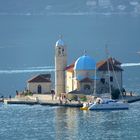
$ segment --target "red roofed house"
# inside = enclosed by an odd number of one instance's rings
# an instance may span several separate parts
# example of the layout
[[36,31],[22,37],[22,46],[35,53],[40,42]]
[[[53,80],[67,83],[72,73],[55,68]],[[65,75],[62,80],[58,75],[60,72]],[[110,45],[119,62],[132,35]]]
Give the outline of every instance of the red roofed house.
[[28,90],[33,93],[44,94],[52,92],[51,91],[51,79],[50,81],[51,75],[49,74],[41,74],[39,75],[38,75],[34,77],[29,80],[28,79],[27,88]]
[[[97,80],[97,92],[100,93],[104,93],[108,92],[109,88],[108,84],[110,81],[110,85],[112,89],[121,89],[123,88],[123,84],[122,75],[123,69],[121,67],[121,63],[115,59],[111,57],[112,58],[107,59],[109,60],[104,60],[97,63],[97,78],[98,76],[99,80]],[[109,72],[108,71],[109,68]],[[108,73],[110,72],[110,74]]]

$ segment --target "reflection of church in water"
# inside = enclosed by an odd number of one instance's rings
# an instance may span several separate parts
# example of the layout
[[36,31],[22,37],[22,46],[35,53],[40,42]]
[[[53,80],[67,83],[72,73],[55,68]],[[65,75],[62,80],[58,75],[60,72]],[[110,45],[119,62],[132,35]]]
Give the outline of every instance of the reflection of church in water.
[[[73,64],[67,65],[67,54],[66,47],[62,39],[60,39],[56,42],[55,49],[55,88],[57,95],[61,93],[73,93],[77,94],[78,93],[87,94],[91,94],[93,93],[95,88],[97,93],[104,93],[108,92],[109,88],[108,84],[110,83],[111,87],[115,89],[119,87],[122,88],[122,73],[123,69],[121,67],[121,63],[115,59],[113,58],[108,58],[108,60],[104,60],[97,63],[95,61],[92,57],[85,54],[77,59]],[[108,73],[108,68],[110,72],[110,76]]]

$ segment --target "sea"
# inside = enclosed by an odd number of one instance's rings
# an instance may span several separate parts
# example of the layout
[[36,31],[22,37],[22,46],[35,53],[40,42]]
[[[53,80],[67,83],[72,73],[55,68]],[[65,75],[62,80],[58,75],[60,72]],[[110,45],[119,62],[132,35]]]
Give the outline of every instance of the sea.
[[[72,63],[86,51],[88,55],[92,56],[97,62],[106,59],[105,46],[108,45],[109,56],[113,57],[122,62],[123,70],[123,85],[127,92],[131,91],[139,96],[140,92],[140,0],[75,0],[77,1],[61,0],[58,1],[52,0],[0,0],[0,96],[8,97],[10,96],[14,97],[16,93],[16,90],[21,91],[27,89],[27,80],[38,74],[47,73],[51,73],[52,77],[52,88],[54,88],[54,51],[55,44],[61,34],[67,48],[67,61],[68,65]],[[70,108],[43,106],[35,105],[36,106],[16,105],[0,105],[0,140],[16,140],[20,139],[27,140],[53,140],[57,139],[64,140],[72,140],[77,139],[81,140],[85,139],[90,140],[95,139],[100,140],[115,140],[134,139],[139,140],[140,136],[139,132],[140,128],[139,123],[140,114],[139,112],[140,102],[130,104],[130,110],[120,111],[81,111],[77,108]]]

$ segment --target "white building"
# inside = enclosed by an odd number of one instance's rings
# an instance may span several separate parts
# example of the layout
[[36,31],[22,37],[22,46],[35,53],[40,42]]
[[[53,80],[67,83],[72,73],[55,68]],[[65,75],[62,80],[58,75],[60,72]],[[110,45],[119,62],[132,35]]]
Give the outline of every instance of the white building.
[[30,92],[34,93],[41,94],[51,93],[51,79],[50,81],[51,75],[49,74],[41,74],[39,75],[38,75],[34,77],[29,80],[28,80],[27,84],[27,88]]

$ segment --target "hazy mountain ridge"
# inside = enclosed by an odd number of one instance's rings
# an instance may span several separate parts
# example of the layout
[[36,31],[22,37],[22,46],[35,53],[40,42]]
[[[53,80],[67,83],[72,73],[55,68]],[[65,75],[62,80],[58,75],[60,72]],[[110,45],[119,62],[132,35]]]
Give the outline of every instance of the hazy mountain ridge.
[[72,13],[84,13],[91,14],[96,13],[100,14],[104,13],[111,14],[119,14],[123,13],[128,14],[140,14],[140,0],[78,0],[74,1],[64,0],[57,1],[53,0],[12,0],[0,0],[0,13],[3,14],[24,14],[28,15],[35,14],[43,14],[41,15],[50,14],[59,14],[57,15]]

